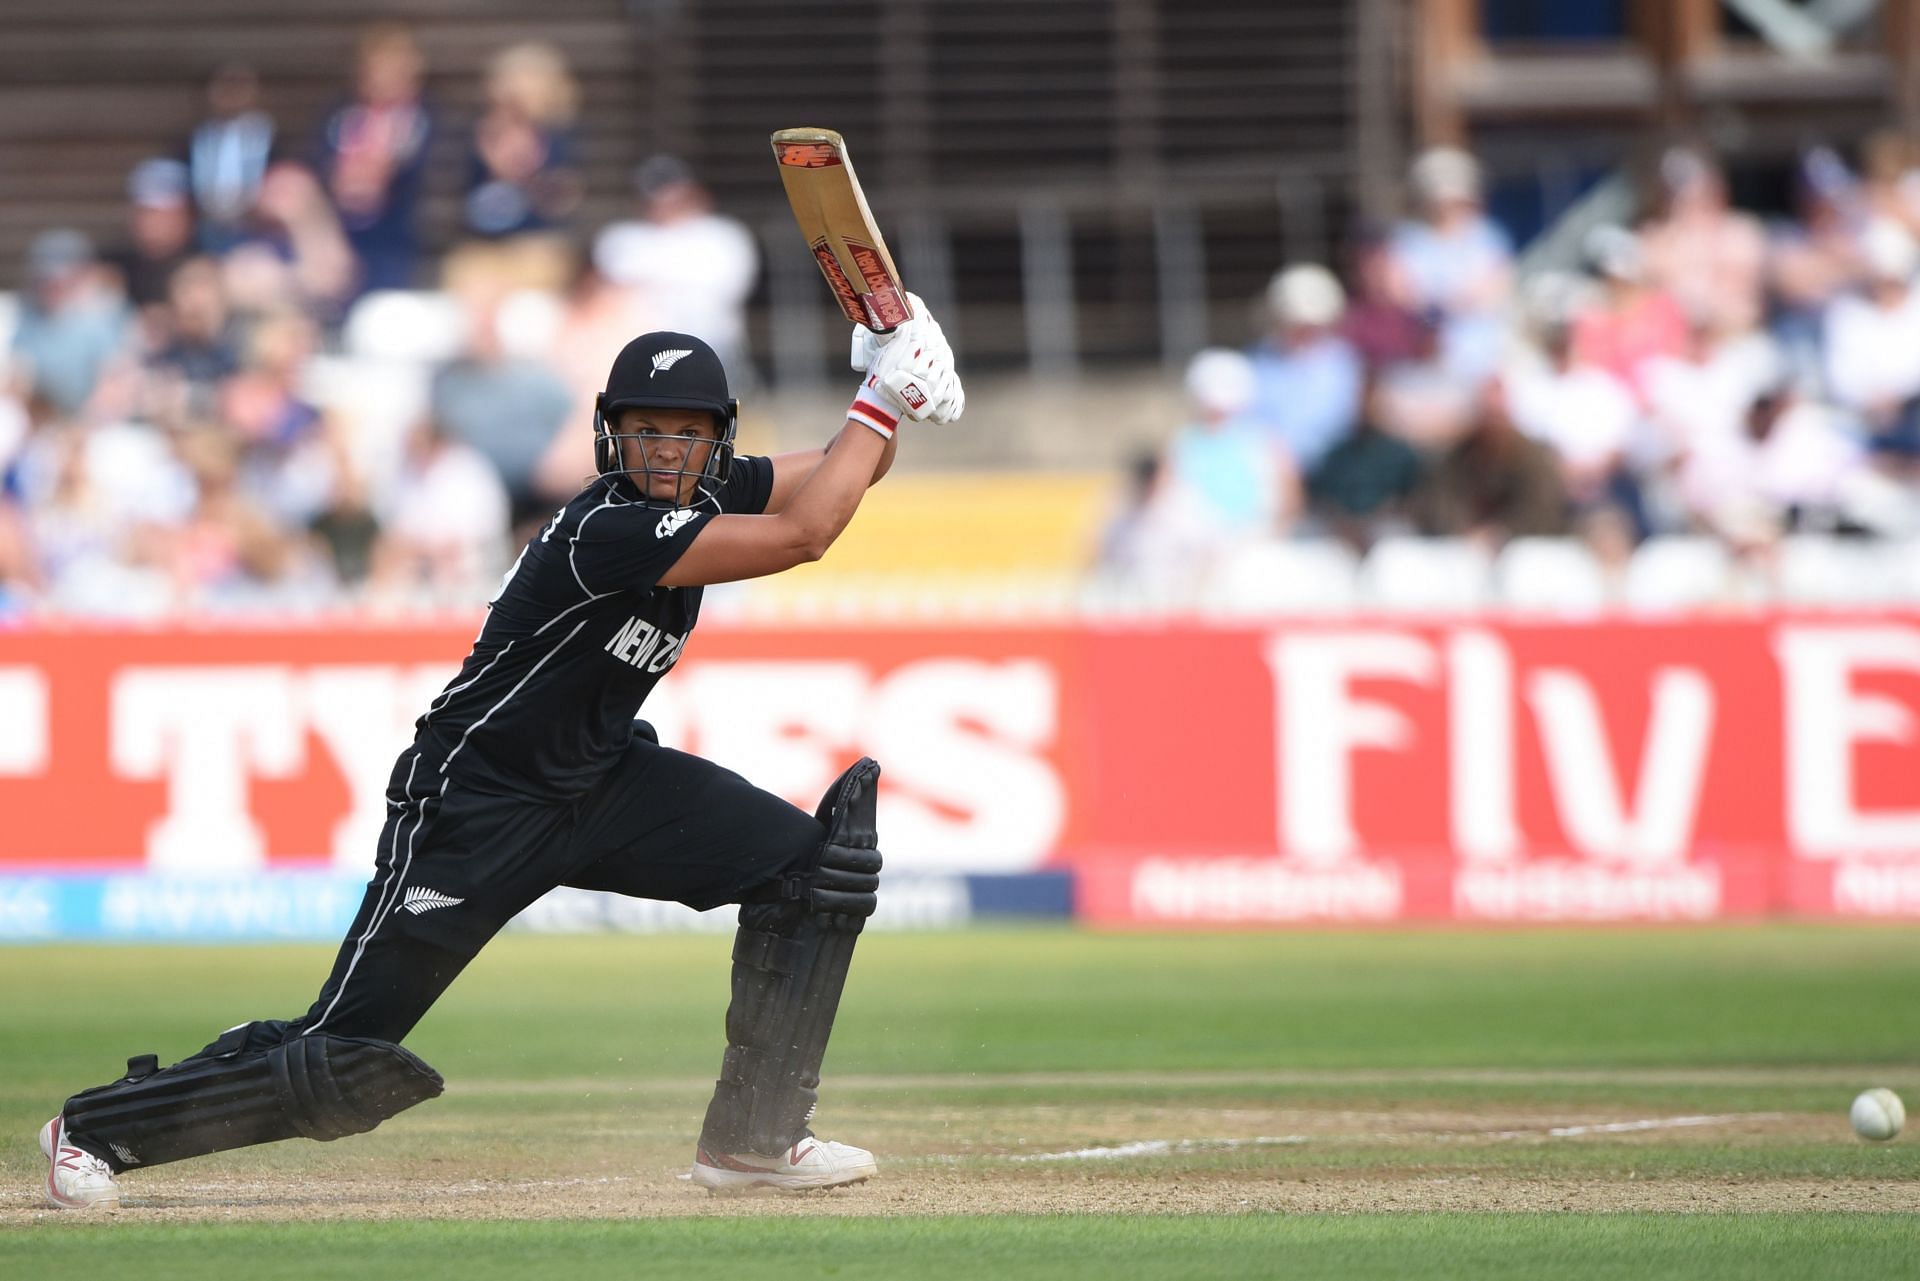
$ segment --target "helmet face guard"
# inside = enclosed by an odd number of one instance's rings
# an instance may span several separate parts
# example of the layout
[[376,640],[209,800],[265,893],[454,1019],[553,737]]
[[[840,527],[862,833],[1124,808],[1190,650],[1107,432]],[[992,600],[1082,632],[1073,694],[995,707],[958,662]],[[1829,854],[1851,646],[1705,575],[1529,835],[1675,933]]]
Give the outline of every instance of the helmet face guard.
[[[730,474],[735,450],[738,404],[729,394],[725,370],[711,346],[693,335],[662,331],[642,335],[626,345],[613,364],[606,387],[595,402],[595,462],[598,473],[626,483],[644,503],[674,506],[718,505],[718,493]],[[712,440],[651,432],[620,432],[621,411],[632,408],[702,412],[712,418],[716,431]],[[654,482],[665,477],[673,482],[672,498],[654,495]],[[676,466],[666,456],[682,449]]]
[[[653,405],[626,401],[610,406],[604,394],[596,399],[595,426],[595,462],[598,473],[626,481],[645,503],[677,507],[709,505],[718,510],[718,493],[732,470],[737,426],[737,402],[727,400],[724,414],[706,406]],[[717,426],[717,436],[694,438],[645,432],[618,432],[620,410],[627,408],[693,408],[710,412]],[[655,497],[652,481],[663,477],[673,481],[673,499]],[[685,447],[676,467],[659,457],[669,442]],[[690,497],[685,482],[693,481]]]

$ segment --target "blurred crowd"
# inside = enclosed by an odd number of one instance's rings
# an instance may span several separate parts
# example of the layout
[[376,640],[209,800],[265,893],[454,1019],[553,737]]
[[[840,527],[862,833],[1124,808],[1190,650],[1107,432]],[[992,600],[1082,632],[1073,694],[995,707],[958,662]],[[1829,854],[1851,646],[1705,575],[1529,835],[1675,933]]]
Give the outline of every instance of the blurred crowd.
[[[656,156],[635,170],[628,216],[585,226],[575,78],[557,48],[529,42],[497,52],[479,105],[454,131],[427,93],[423,54],[403,26],[366,30],[337,102],[305,137],[281,129],[252,70],[231,64],[209,78],[201,120],[170,154],[145,159],[128,176],[124,228],[106,244],[58,227],[33,240],[15,304],[0,316],[0,617],[32,611],[89,616],[467,603],[486,598],[517,544],[591,473],[591,399],[619,346],[649,328],[701,333],[746,377],[744,306],[760,271],[754,239],[674,157]],[[1641,201],[1645,217],[1585,228],[1577,261],[1521,276],[1509,234],[1488,214],[1479,164],[1462,150],[1431,150],[1411,166],[1403,221],[1360,231],[1340,264],[1290,264],[1275,275],[1263,301],[1263,336],[1247,349],[1203,351],[1186,372],[1189,422],[1132,467],[1124,502],[1103,533],[1099,577],[1122,584],[1205,586],[1212,568],[1251,544],[1312,541],[1362,556],[1386,539],[1447,537],[1491,554],[1518,538],[1575,541],[1602,568],[1619,568],[1651,537],[1689,535],[1756,559],[1795,533],[1892,542],[1920,531],[1920,157],[1905,136],[1886,136],[1848,157],[1817,148],[1799,159],[1793,208],[1768,221],[1735,206],[1714,156],[1680,148],[1663,157]],[[420,225],[431,156],[462,153],[458,243],[429,254]]]
[[[521,531],[548,514],[591,473],[591,398],[622,343],[653,327],[700,331],[727,355],[739,352],[758,253],[746,229],[719,213],[685,164],[659,156],[636,171],[631,216],[591,228],[578,222],[584,188],[574,124],[578,89],[561,52],[540,42],[503,48],[491,62],[482,106],[453,138],[425,87],[425,59],[407,28],[381,24],[365,31],[341,96],[310,136],[290,136],[265,107],[260,79],[245,65],[224,66],[208,81],[203,117],[173,153],[144,160],[128,175],[125,229],[107,244],[62,227],[33,239],[16,301],[0,317],[0,618],[30,610],[86,616],[147,617],[190,611],[317,608],[344,601],[409,607],[486,599]],[[420,222],[430,155],[464,149],[460,241],[443,255],[427,253]]]
[[1278,271],[1264,300],[1268,333],[1245,351],[1206,350],[1186,370],[1189,420],[1164,447],[1137,459],[1130,498],[1108,527],[1101,555],[1108,573],[1145,582],[1192,581],[1252,539],[1320,535],[1363,555],[1384,539],[1431,535],[1463,540],[1491,556],[1514,539],[1577,539],[1604,570],[1616,570],[1650,537],[1678,535],[1717,540],[1734,560],[1763,558],[1788,535],[1895,539],[1920,533],[1920,161],[1903,136],[1871,140],[1856,167],[1825,148],[1800,157],[1792,213],[1770,222],[1735,206],[1713,156],[1678,148],[1661,158],[1643,221],[1588,227],[1577,262],[1520,278],[1510,237],[1486,212],[1479,164],[1462,150],[1433,149],[1411,166],[1407,220],[1358,235],[1342,273],[1309,262]]

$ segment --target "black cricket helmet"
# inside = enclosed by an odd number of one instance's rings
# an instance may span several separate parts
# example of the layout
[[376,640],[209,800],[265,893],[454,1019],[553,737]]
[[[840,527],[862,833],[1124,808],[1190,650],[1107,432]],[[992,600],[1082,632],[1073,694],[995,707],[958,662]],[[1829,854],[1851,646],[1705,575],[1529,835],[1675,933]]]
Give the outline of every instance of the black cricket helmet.
[[[725,369],[714,350],[703,340],[685,333],[658,331],[642,335],[628,343],[615,360],[595,407],[595,463],[599,474],[625,480],[639,491],[642,501],[654,502],[648,480],[659,475],[674,477],[678,496],[680,481],[693,476],[697,496],[690,505],[717,504],[717,494],[732,469],[738,410],[737,401],[729,396]],[[616,432],[620,410],[627,408],[697,409],[714,415],[717,438],[696,469],[684,465],[699,458],[698,450],[684,455],[681,467],[654,466],[653,455],[664,435]],[[622,446],[629,440],[637,442],[641,467],[629,467]]]

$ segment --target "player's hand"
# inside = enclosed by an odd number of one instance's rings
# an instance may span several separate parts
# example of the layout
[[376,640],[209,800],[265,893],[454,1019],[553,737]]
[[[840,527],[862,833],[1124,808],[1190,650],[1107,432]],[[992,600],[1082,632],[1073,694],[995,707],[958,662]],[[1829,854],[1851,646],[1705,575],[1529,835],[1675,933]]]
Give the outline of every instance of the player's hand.
[[878,355],[899,333],[910,326],[923,321],[932,322],[935,329],[939,328],[924,300],[910,291],[906,295],[914,318],[884,334],[877,333],[861,325],[852,325],[850,357],[850,367],[857,372],[867,372]]
[[889,408],[896,408],[901,416],[917,421],[950,422],[965,404],[951,348],[933,315],[923,309],[912,319],[899,327],[873,359],[865,387],[887,399]]
[[887,437],[902,418],[946,424],[957,419],[964,408],[964,396],[950,347],[931,314],[922,311],[878,345],[849,416]]

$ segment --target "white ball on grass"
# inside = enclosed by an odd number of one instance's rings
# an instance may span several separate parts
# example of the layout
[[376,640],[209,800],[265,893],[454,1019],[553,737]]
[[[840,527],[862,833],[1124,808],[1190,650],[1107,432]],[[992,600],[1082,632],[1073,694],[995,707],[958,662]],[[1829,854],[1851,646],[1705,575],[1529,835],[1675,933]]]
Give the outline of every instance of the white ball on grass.
[[1905,1109],[1900,1097],[1888,1088],[1873,1088],[1863,1092],[1853,1101],[1850,1111],[1850,1121],[1856,1133],[1869,1140],[1889,1140],[1899,1133],[1905,1122]]

